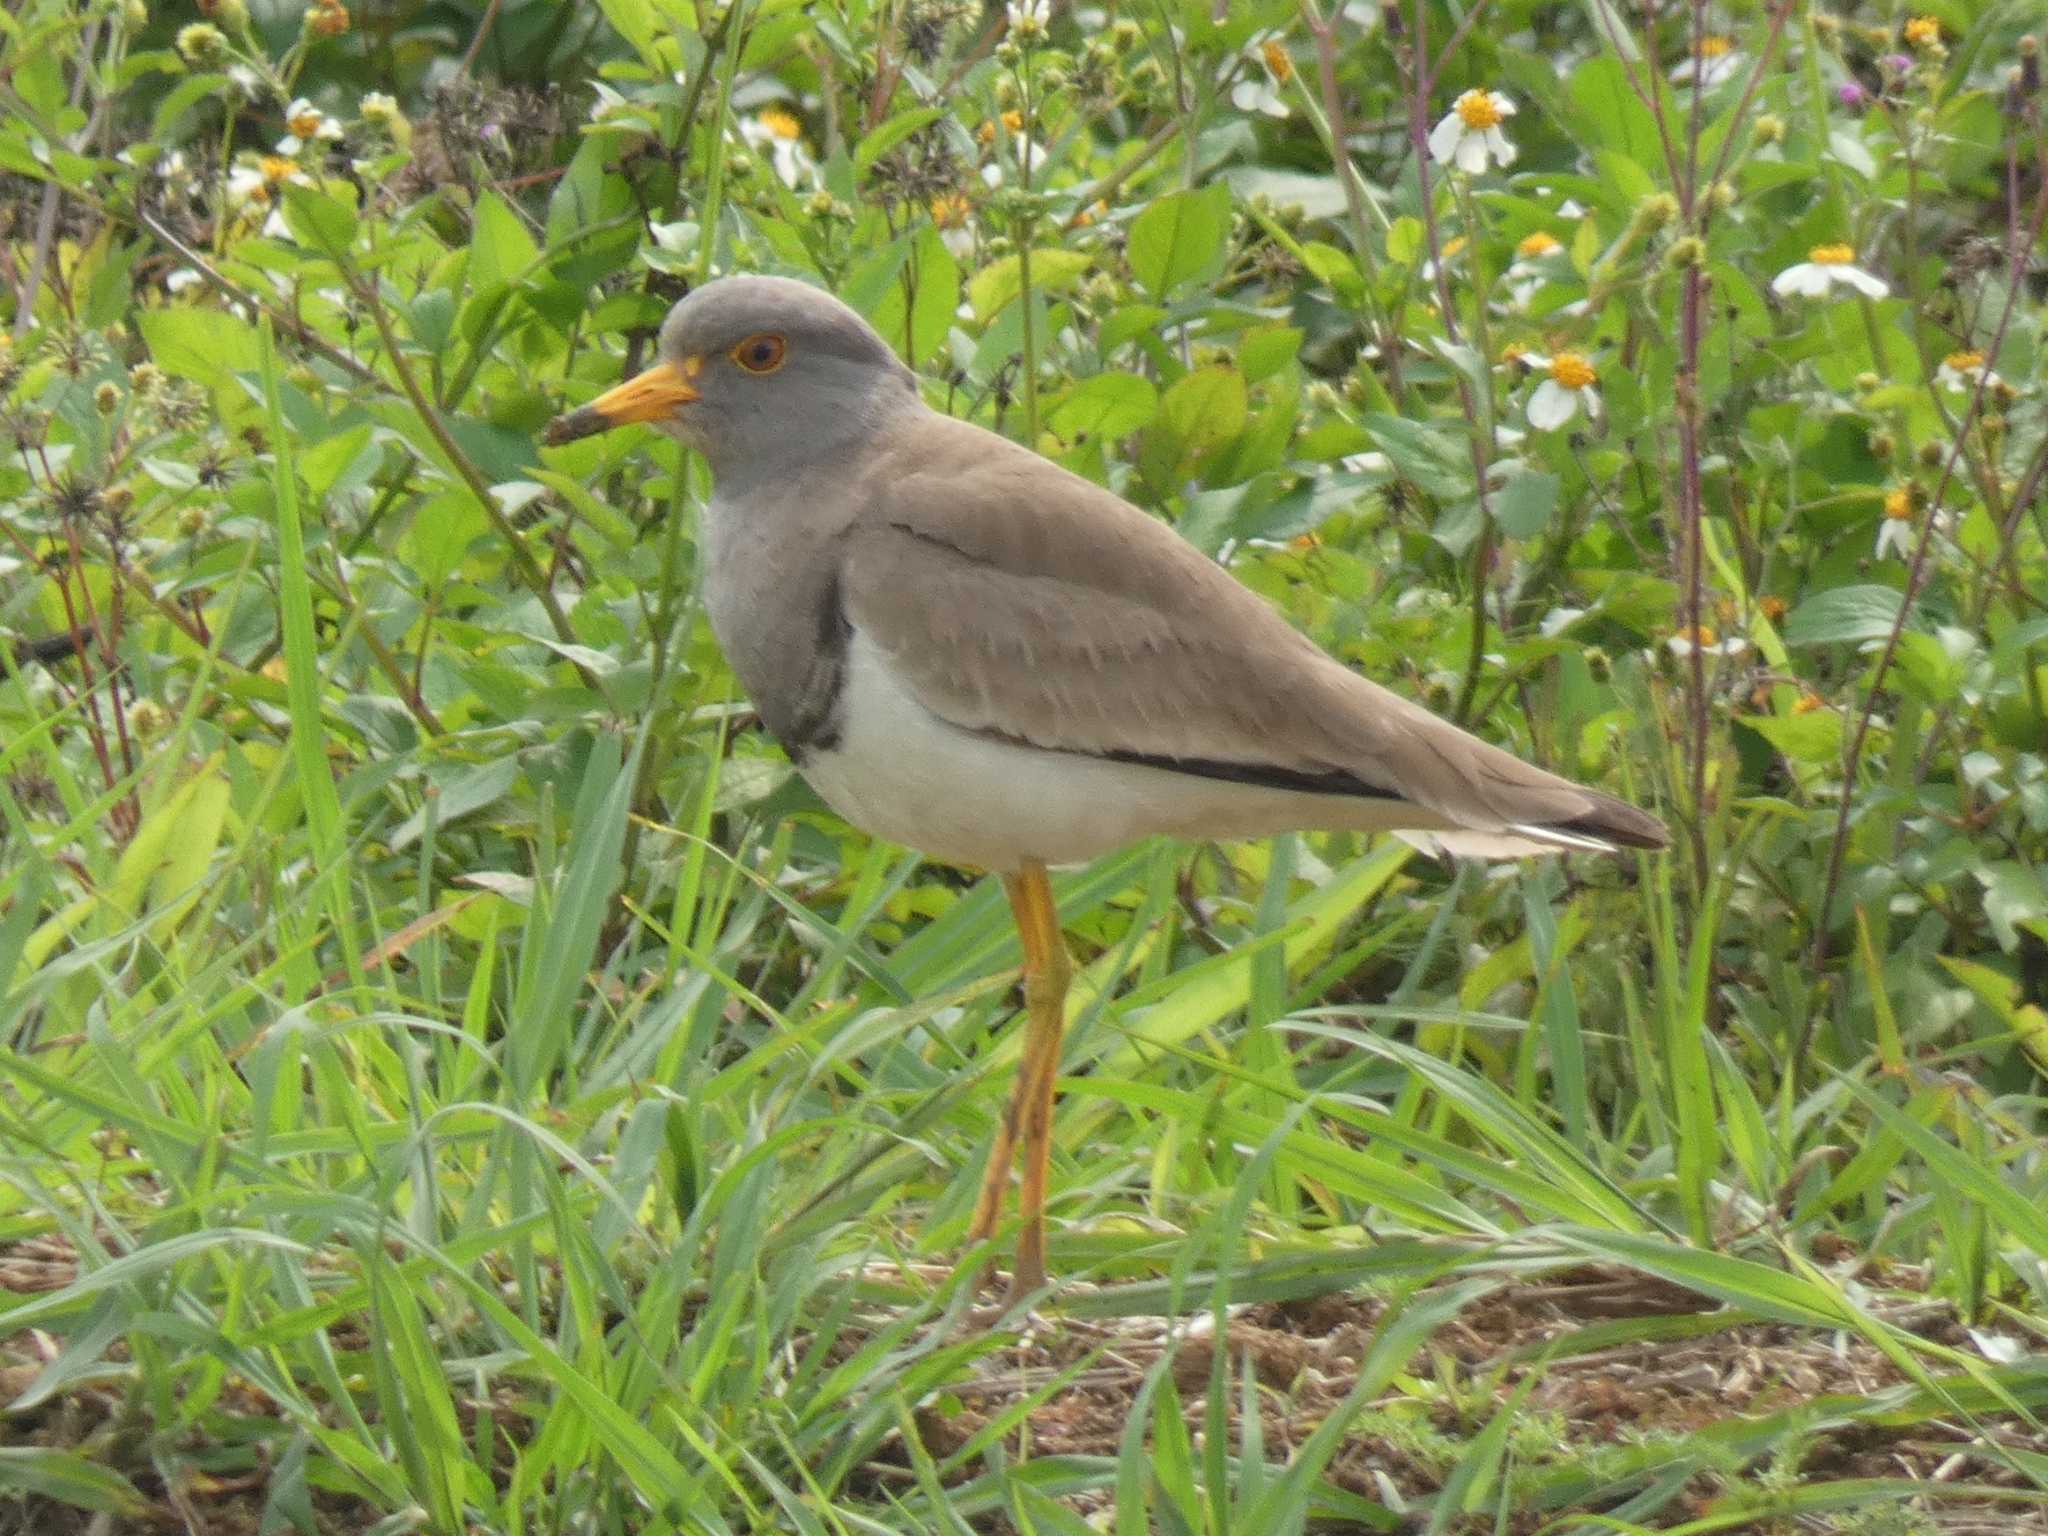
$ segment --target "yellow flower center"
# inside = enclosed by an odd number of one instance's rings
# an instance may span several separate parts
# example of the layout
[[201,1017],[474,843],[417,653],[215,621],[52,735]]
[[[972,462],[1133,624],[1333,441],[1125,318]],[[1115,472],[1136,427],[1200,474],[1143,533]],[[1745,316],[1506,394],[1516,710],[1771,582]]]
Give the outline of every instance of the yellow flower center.
[[1702,624],[1693,629],[1681,631],[1679,637],[1684,641],[1703,648],[1715,645],[1717,640],[1716,632],[1708,625]]
[[1593,365],[1582,355],[1571,352],[1560,352],[1552,361],[1549,369],[1550,377],[1562,387],[1573,390],[1582,390],[1590,387],[1595,383],[1597,375]]
[[307,110],[294,115],[287,120],[287,127],[291,134],[302,139],[310,139],[318,134],[323,121],[322,114],[315,110]]
[[757,115],[757,123],[775,137],[789,141],[794,141],[800,138],[802,131],[801,123],[794,113],[783,107],[769,107]]
[[1944,366],[1957,373],[1971,372],[1981,368],[1986,360],[1982,351],[1972,350],[1961,350],[1949,354],[1944,360]]
[[286,180],[298,171],[298,166],[296,161],[288,157],[277,155],[269,155],[261,158],[259,163],[261,172],[266,182],[275,183]]
[[1491,92],[1476,89],[1464,92],[1456,101],[1454,111],[1467,128],[1476,131],[1484,131],[1498,126],[1504,119],[1504,115]]
[[1445,242],[1441,248],[1441,255],[1443,260],[1448,262],[1463,250],[1467,243],[1467,237],[1461,235],[1453,237]]
[[1701,39],[1698,50],[1699,56],[1704,59],[1714,59],[1724,57],[1733,51],[1733,40],[1723,35],[1709,35]]
[[[1020,111],[1010,110],[1001,114],[1001,122],[1004,129],[1013,134],[1020,133],[1023,127],[1023,118]],[[997,135],[997,123],[992,120],[987,120],[977,129],[976,137],[978,142],[985,145],[992,143]]]
[[1854,262],[1856,254],[1854,248],[1847,244],[1838,243],[1812,247],[1808,254],[1809,262],[1818,265],[1846,265]]
[[1294,70],[1291,58],[1284,46],[1278,39],[1268,39],[1262,45],[1261,54],[1266,67],[1276,81],[1284,84],[1293,78]]
[[1517,245],[1517,252],[1519,256],[1526,258],[1540,257],[1560,248],[1560,240],[1545,231],[1536,231],[1524,237]]
[[1802,716],[1819,710],[1824,707],[1824,702],[1818,694],[1811,692],[1806,692],[1793,704],[1791,712],[1794,716]]
[[1908,487],[1898,487],[1886,494],[1883,505],[1884,514],[1887,519],[1898,521],[1906,521],[1912,518],[1914,510],[1912,490]]
[[1906,41],[1917,47],[1933,46],[1941,41],[1941,24],[1936,17],[1929,15],[1912,17],[1906,22],[1903,30]]
[[1783,618],[1788,610],[1785,598],[1772,594],[1761,597],[1758,604],[1759,610],[1767,620],[1774,623]]
[[941,228],[954,228],[964,225],[970,212],[970,203],[963,193],[953,193],[934,198],[929,207],[935,223]]
[[1510,343],[1503,347],[1500,355],[1502,363],[1511,365],[1522,361],[1528,350],[1527,346],[1521,343]]

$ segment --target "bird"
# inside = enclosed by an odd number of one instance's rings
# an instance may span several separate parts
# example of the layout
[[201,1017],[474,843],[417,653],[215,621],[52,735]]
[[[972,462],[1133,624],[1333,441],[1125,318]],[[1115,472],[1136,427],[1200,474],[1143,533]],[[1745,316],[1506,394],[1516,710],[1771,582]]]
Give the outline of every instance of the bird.
[[761,720],[819,796],[855,828],[940,861],[998,875],[1023,947],[1024,1048],[966,1235],[975,1248],[996,1236],[1018,1151],[1020,1219],[1009,1295],[1035,1294],[1047,1281],[1045,1215],[1056,1079],[1071,966],[1047,873],[1153,835],[1224,841],[1309,829],[1397,833],[1454,857],[1664,848],[1669,836],[1655,815],[1525,762],[1347,668],[1163,520],[1004,436],[931,407],[915,373],[850,305],[796,277],[738,273],[709,281],[677,301],[661,326],[653,365],[550,423],[545,440],[556,446],[634,422],[660,430],[704,456],[714,481],[699,530],[701,596],[714,634]]

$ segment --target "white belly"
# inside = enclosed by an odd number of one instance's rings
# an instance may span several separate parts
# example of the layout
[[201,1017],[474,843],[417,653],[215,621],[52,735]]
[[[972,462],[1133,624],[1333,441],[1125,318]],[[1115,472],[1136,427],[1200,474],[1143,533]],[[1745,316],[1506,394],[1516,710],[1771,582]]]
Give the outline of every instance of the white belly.
[[911,847],[944,861],[1006,872],[1031,859],[1053,865],[1084,862],[1107,851],[1155,834],[1217,839],[1264,836],[1295,829],[1387,830],[1441,825],[1432,814],[1401,802],[1271,789],[1019,745],[959,729],[931,714],[902,686],[872,642],[856,629],[850,641],[837,748],[809,752],[801,770],[819,795],[849,822],[876,837]]

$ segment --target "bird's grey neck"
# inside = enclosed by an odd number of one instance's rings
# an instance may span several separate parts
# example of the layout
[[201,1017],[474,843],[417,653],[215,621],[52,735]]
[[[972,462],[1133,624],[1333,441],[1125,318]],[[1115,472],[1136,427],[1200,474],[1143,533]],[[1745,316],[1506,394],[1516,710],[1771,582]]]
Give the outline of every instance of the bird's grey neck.
[[903,420],[926,409],[915,392],[900,391],[891,383],[841,411],[815,414],[805,425],[774,436],[772,441],[745,449],[729,448],[708,455],[720,500],[782,500],[793,489],[807,499],[830,494],[843,485],[846,465],[865,462],[877,444],[892,437]]

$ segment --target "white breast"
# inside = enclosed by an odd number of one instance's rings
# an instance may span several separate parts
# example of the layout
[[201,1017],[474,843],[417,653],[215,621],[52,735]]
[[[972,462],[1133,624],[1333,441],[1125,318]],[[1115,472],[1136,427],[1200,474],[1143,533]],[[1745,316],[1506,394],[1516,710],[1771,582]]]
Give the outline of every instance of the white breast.
[[953,727],[922,706],[889,668],[885,655],[857,629],[850,640],[836,748],[809,752],[802,765],[805,778],[840,815],[869,834],[953,863],[1011,872],[1028,858],[1050,864],[1079,863],[1147,836],[1161,834],[1228,840],[1306,828],[1374,830],[1430,826],[1438,818],[1402,802],[1310,794],[1218,780],[1017,744]]

